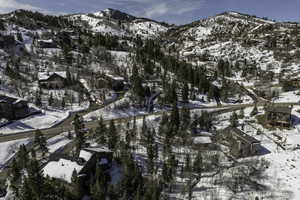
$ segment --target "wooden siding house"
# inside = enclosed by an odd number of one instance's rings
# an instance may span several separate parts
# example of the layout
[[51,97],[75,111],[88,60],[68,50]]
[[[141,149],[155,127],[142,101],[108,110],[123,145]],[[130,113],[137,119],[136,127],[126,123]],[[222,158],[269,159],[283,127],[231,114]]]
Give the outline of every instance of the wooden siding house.
[[293,78],[295,79],[291,79],[290,82],[290,83],[293,87],[298,88],[300,87],[300,78]]
[[123,90],[125,85],[124,84],[125,81],[123,77],[113,75],[109,74],[105,74],[104,78],[108,81],[110,87],[114,90],[118,91]]
[[280,106],[270,105],[265,107],[265,113],[266,121],[269,126],[278,127],[290,127],[292,124],[292,114],[291,116],[292,107],[286,106]]
[[90,191],[90,186],[91,181],[95,181],[96,168],[99,167],[107,174],[112,165],[113,156],[113,152],[106,148],[98,147],[91,147],[82,149],[79,154],[79,158],[74,158],[74,155],[67,150],[75,144],[70,143],[63,148],[66,150],[62,150],[58,152],[54,152],[55,156],[51,155],[51,161],[46,164],[43,169],[44,171],[44,175],[59,180],[67,187],[74,190],[72,183],[72,177],[75,170],[77,172],[77,176],[81,189],[86,192]]
[[66,72],[42,72],[38,73],[38,78],[39,86],[43,88],[52,89],[61,89],[65,87],[66,83]]
[[10,120],[15,120],[23,118],[28,116],[29,115],[29,111],[28,102],[24,100],[1,95],[0,98],[0,118],[4,118]]
[[228,147],[229,147],[231,155],[238,158],[244,157],[248,157],[252,156],[257,155],[259,154],[261,145],[259,141],[253,137],[245,133],[239,129],[238,128],[230,127],[225,128],[222,132],[218,134],[217,138],[218,142]]

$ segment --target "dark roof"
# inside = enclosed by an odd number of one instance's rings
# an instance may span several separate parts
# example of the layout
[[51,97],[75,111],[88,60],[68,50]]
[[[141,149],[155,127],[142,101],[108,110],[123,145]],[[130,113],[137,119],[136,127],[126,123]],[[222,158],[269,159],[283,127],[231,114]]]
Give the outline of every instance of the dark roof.
[[18,100],[16,98],[8,97],[9,96],[0,95],[0,102],[6,102],[11,104],[15,102],[16,101]]
[[268,112],[273,112],[282,113],[291,114],[292,108],[288,106],[268,106],[264,109]]
[[99,153],[103,153],[103,152],[107,153],[111,153],[112,151],[104,147],[91,147],[83,149],[90,152]]
[[0,95],[0,102],[3,102],[11,104],[16,104],[22,102],[26,102],[25,100],[11,97],[3,95]]
[[228,127],[224,130],[235,132],[233,133],[237,133],[235,134],[241,138],[239,139],[241,139],[247,142],[248,143],[252,143],[250,144],[256,143],[260,143],[260,141],[253,137],[249,135],[237,128],[233,127]]

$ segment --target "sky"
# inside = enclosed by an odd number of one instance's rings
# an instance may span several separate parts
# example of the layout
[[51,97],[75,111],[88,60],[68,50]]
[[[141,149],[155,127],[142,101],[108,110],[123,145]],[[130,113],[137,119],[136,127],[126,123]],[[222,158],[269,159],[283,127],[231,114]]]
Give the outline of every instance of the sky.
[[145,17],[174,24],[184,24],[188,23],[224,12],[225,11],[235,11],[247,14],[256,15],[260,17],[265,17],[279,21],[300,21],[300,11],[299,13],[300,4],[300,0],[0,0],[0,13],[6,13],[18,9],[23,9],[39,11],[48,14],[60,15],[60,14],[83,13],[90,13],[95,12],[109,8],[113,8],[140,17]]

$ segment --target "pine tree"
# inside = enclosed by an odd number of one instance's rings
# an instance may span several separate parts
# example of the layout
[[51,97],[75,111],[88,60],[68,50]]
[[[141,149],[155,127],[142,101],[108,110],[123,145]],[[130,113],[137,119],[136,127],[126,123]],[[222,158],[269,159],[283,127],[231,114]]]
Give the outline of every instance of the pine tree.
[[28,184],[29,184],[32,191],[32,199],[36,199],[39,200],[44,199],[44,191],[43,193],[44,185],[44,179],[43,172],[40,166],[39,167],[39,163],[36,159],[32,159],[34,160],[31,160],[30,165],[29,164],[27,168],[28,176]]
[[12,190],[15,196],[18,198],[20,194],[19,189],[20,180],[21,176],[21,168],[17,162],[16,159],[13,159],[10,171],[11,175],[10,182],[10,187]]
[[29,153],[25,145],[23,145],[25,144],[21,145],[17,154],[17,158],[19,166],[21,169],[26,168],[27,165],[29,161],[29,157],[28,153]]
[[37,106],[41,106],[42,105],[41,96],[39,91],[37,91],[36,94],[35,99],[35,103]]
[[237,112],[233,112],[231,116],[230,117],[230,123],[232,127],[237,127],[238,125],[238,117],[236,113]]
[[62,99],[61,106],[64,110],[66,103],[65,102],[65,98],[64,97]]
[[105,192],[104,188],[103,188],[101,183],[99,179],[97,179],[95,184],[92,186],[91,191],[91,195],[93,200],[98,200],[105,199]]
[[181,129],[183,130],[187,130],[188,126],[189,127],[191,120],[190,111],[187,107],[183,107],[181,111],[180,119],[181,123]]
[[84,145],[86,140],[85,136],[85,132],[84,128],[85,128],[83,120],[77,113],[74,118],[74,123],[73,121],[75,136],[76,134],[75,142],[76,140],[76,151],[79,156],[79,154],[80,150],[82,149]]
[[107,129],[106,125],[105,125],[102,117],[101,116],[97,127],[95,131],[95,136],[96,140],[98,143],[103,145],[107,143]]
[[239,118],[242,119],[245,117],[244,109],[241,109],[239,114]]
[[148,172],[149,174],[153,174],[154,170],[154,166],[155,150],[155,145],[153,144],[148,144],[147,147],[147,164]]
[[34,138],[34,143],[37,147],[38,145],[39,150],[42,151],[43,155],[48,151],[47,145],[47,141],[45,137],[41,132],[40,130],[36,130]]
[[182,99],[183,103],[188,103],[189,101],[189,88],[187,83],[185,81],[182,91]]
[[20,187],[20,194],[23,194],[18,197],[17,195],[17,199],[24,200],[33,200],[33,195],[31,187],[27,177],[23,177],[23,182]]
[[172,111],[171,112],[169,125],[173,135],[177,135],[176,134],[180,126],[180,119],[179,112],[177,104],[177,102],[174,102],[172,107]]
[[258,112],[258,110],[256,104],[255,105],[253,109],[250,114],[252,116],[256,115]]
[[115,124],[113,120],[111,120],[110,123],[108,131],[108,147],[113,150],[115,150],[119,141],[119,137],[116,129]]
[[202,173],[203,169],[203,160],[202,155],[200,151],[198,151],[197,155],[193,163],[193,171],[198,174],[198,175]]
[[72,84],[72,78],[69,67],[67,67],[66,72],[66,76],[67,84],[70,85]]
[[74,172],[73,170],[71,180],[73,188],[74,189],[72,195],[74,199],[80,199],[82,195],[83,191],[82,191],[83,189],[81,185],[80,180],[78,177],[78,174],[76,170],[74,168]]
[[54,100],[53,99],[53,94],[51,92],[48,100],[48,105],[51,106],[52,106]]

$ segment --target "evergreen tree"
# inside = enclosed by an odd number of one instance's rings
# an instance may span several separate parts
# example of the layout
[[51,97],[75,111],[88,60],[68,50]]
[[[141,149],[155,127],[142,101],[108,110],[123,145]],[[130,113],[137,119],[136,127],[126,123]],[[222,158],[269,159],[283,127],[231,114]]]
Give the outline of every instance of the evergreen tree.
[[257,106],[256,103],[253,109],[250,114],[252,116],[256,115],[258,112]]
[[67,84],[70,85],[71,85],[73,81],[72,78],[69,67],[67,67],[66,72],[66,76]]
[[95,136],[96,140],[98,143],[103,145],[107,143],[107,128],[105,124],[104,123],[102,116],[101,115],[99,122],[99,123],[95,131]]
[[237,127],[238,125],[238,114],[237,116],[236,112],[233,112],[231,116],[230,117],[230,123],[232,127]]
[[44,199],[44,190],[43,192],[44,186],[44,179],[43,172],[40,166],[38,161],[35,159],[34,159],[30,161],[30,166],[29,164],[27,168],[28,176],[28,183],[30,186],[32,193],[32,199],[35,199],[40,200]]
[[79,153],[81,149],[82,149],[84,145],[86,140],[85,135],[85,129],[84,131],[85,126],[82,117],[80,117],[77,113],[74,118],[74,123],[73,121],[75,136],[76,134],[75,142],[76,140],[76,151],[79,156]]
[[10,187],[12,190],[14,195],[18,198],[19,198],[20,193],[19,189],[20,191],[19,187],[21,175],[21,168],[17,162],[16,159],[13,159],[11,166],[10,172],[11,174],[10,183]]
[[241,109],[239,114],[239,118],[242,119],[245,117],[244,109]]
[[74,199],[80,199],[83,193],[83,189],[81,183],[80,184],[80,179],[78,178],[78,174],[76,170],[75,168],[74,171],[73,170],[71,180],[73,188],[73,192],[72,195]]
[[108,146],[111,150],[115,150],[119,141],[119,138],[116,127],[115,128],[115,124],[113,120],[111,120],[110,123],[108,131]]
[[66,103],[65,102],[65,98],[64,97],[62,99],[61,106],[64,110]]
[[177,102],[174,102],[172,108],[171,114],[170,117],[170,121],[169,123],[170,129],[173,133],[175,136],[180,126],[180,120],[179,111],[178,109]]
[[38,106],[42,106],[41,96],[39,91],[36,92],[35,100],[35,104]]
[[29,161],[29,157],[28,153],[29,153],[25,145],[23,143],[20,147],[18,152],[17,155],[18,164],[21,169],[26,168],[27,164]]
[[184,86],[182,90],[182,99],[183,103],[188,103],[189,101],[189,88],[187,83],[185,81]]
[[15,197],[17,197],[17,199],[24,200],[33,200],[33,194],[29,181],[27,177],[23,177],[23,182],[20,187],[20,194],[23,194]]
[[47,141],[45,137],[40,130],[36,130],[34,138],[34,143],[43,154],[44,155],[48,150],[47,145]]
[[91,195],[93,200],[98,200],[105,199],[105,195],[106,196],[104,188],[103,188],[101,183],[99,179],[97,179],[95,184],[92,186],[91,191]]
[[51,106],[53,105],[53,100],[54,102],[53,95],[51,92],[48,100],[48,105]]

